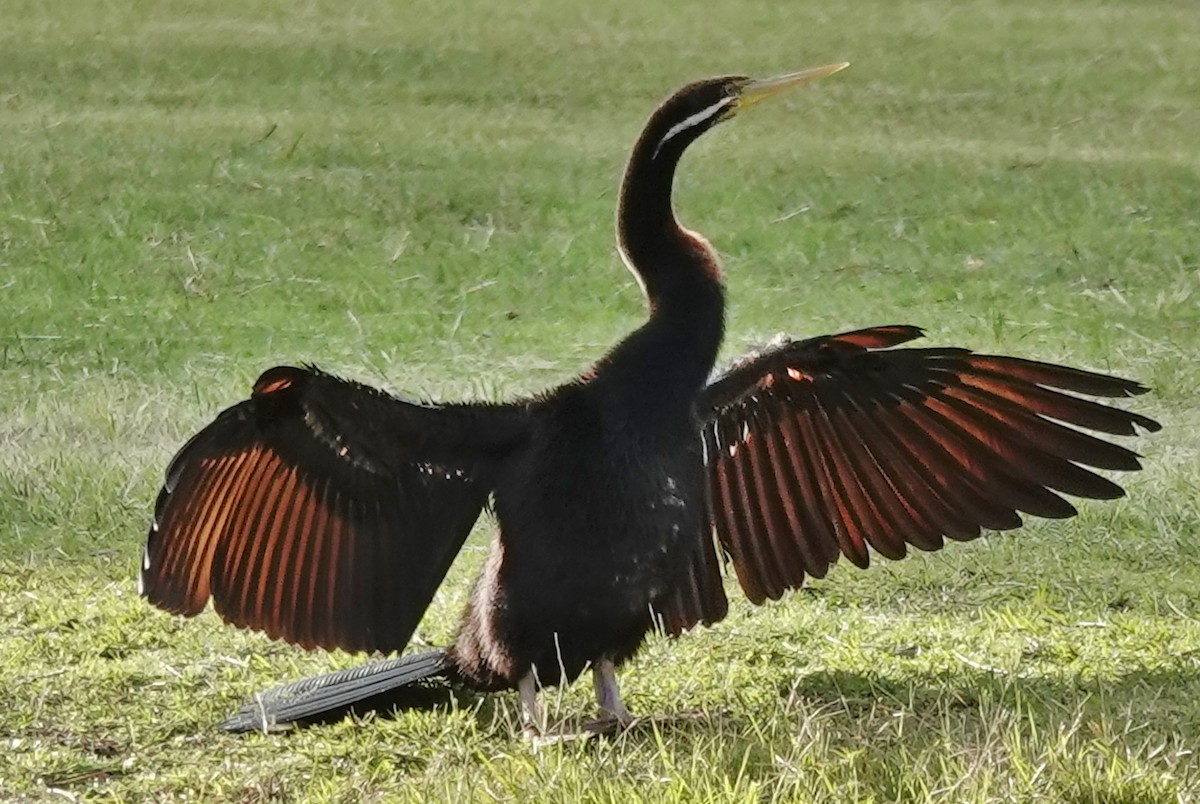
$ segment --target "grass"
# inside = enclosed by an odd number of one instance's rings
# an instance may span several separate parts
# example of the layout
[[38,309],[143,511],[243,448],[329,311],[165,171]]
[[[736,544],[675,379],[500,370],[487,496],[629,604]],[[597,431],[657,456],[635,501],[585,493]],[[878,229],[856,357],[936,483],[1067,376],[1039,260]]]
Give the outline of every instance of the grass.
[[[12,1],[0,37],[0,694],[0,799],[387,800],[451,799],[1143,802],[1200,800],[1200,532],[1200,225],[1199,19],[1186,3],[872,1],[844,7],[727,1],[682,14],[664,4],[600,7],[535,0],[523,3],[41,2]],[[612,206],[625,153],[655,101],[684,80],[722,72],[770,74],[845,58],[852,71],[722,128],[689,154],[680,183],[680,213],[724,252],[732,300],[727,355],[783,329],[801,335],[898,320],[927,326],[932,341],[1068,362],[1141,378],[1155,389],[1135,404],[1167,427],[1135,445],[1148,456],[1125,501],[1082,505],[1082,515],[860,572],[846,566],[784,601],[757,610],[739,598],[727,622],[672,643],[654,640],[624,675],[634,710],[669,715],[616,738],[533,751],[515,735],[515,702],[503,696],[442,711],[272,736],[228,737],[212,725],[254,691],[355,658],[309,654],[224,627],[212,613],[181,622],[138,600],[133,575],[161,472],[173,450],[271,364],[311,359],[343,374],[429,396],[486,398],[532,391],[576,373],[643,317],[641,298],[612,249]],[[492,528],[482,523],[421,628],[420,640],[444,643]],[[592,711],[586,683],[551,696],[561,719]]]

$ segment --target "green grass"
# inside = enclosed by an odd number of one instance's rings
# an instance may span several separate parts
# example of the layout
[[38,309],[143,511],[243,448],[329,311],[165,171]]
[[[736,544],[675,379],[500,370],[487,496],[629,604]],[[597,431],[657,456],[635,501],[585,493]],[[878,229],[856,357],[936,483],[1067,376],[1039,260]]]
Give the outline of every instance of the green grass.
[[[847,5],[720,1],[682,11],[656,2],[609,8],[536,0],[521,3],[9,2],[0,44],[0,799],[384,800],[427,799],[922,801],[1191,801],[1200,796],[1200,371],[1200,48],[1200,18],[1188,2],[870,2]],[[634,711],[668,716],[616,737],[534,751],[515,735],[515,703],[506,695],[455,709],[273,736],[226,737],[212,726],[247,696],[278,681],[356,660],[305,653],[224,627],[211,612],[189,622],[168,617],[138,600],[133,578],[153,498],[172,450],[272,364],[312,359],[339,373],[429,396],[491,398],[536,390],[578,372],[644,316],[640,296],[612,249],[612,209],[623,160],[647,113],[676,84],[721,71],[765,75],[846,58],[852,70],[719,129],[688,155],[680,182],[679,212],[725,254],[731,302],[727,355],[783,329],[799,336],[890,321],[925,325],[932,341],[1067,362],[1141,378],[1155,389],[1135,406],[1165,422],[1164,432],[1136,443],[1148,460],[1122,502],[1082,505],[1082,515],[860,572],[849,567],[764,610],[736,598],[728,621],[675,642],[653,641],[623,676]],[[429,643],[446,641],[491,527],[482,523],[418,634]],[[555,717],[571,720],[592,714],[587,683],[550,696]]]

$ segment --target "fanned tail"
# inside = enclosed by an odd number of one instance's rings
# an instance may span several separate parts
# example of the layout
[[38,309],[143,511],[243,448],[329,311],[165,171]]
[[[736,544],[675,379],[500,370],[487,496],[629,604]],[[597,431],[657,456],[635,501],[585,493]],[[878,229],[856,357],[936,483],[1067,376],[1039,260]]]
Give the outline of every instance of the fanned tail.
[[275,731],[284,730],[303,722],[325,722],[353,712],[364,712],[385,708],[410,708],[429,704],[431,690],[436,687],[426,682],[441,680],[454,681],[458,676],[448,651],[441,649],[414,655],[374,662],[285,684],[258,695],[220,725],[225,732]]

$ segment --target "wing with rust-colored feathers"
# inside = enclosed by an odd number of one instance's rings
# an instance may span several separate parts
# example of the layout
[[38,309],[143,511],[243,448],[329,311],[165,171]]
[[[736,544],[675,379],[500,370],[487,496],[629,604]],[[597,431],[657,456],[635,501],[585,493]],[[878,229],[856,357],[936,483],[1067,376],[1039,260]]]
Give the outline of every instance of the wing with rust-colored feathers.
[[[1079,396],[1124,397],[1144,393],[1145,387],[1126,379],[1029,360],[977,354],[958,348],[890,348],[921,335],[917,327],[886,326],[784,344],[745,359],[708,386],[700,400],[712,526],[748,597],[758,603],[801,585],[806,575],[822,577],[841,554],[862,568],[869,563],[869,547],[887,558],[902,558],[910,545],[927,551],[941,548],[944,539],[969,540],[985,529],[1002,530],[1021,526],[1019,511],[1051,518],[1070,517],[1076,509],[1056,492],[1100,500],[1120,497],[1121,487],[1088,469],[1135,470],[1141,467],[1134,452],[1083,431],[1134,436],[1136,426],[1152,431],[1160,428],[1152,419]],[[675,621],[700,621],[707,603],[697,595],[678,604]]]
[[277,367],[261,375],[250,399],[227,409],[186,444],[173,459],[158,498],[141,570],[141,591],[155,606],[189,616],[201,611],[211,596],[218,614],[231,623],[305,646],[367,651],[391,651],[403,648],[481,511],[494,482],[497,461],[526,438],[529,411],[519,405],[428,405],[410,402],[307,368]]

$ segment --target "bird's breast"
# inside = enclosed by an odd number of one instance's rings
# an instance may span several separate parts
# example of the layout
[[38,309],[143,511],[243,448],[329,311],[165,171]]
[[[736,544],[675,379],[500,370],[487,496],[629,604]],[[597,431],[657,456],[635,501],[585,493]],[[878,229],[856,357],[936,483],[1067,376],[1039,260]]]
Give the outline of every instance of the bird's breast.
[[643,432],[636,426],[616,427],[603,415],[583,413],[545,434],[505,475],[496,491],[496,511],[505,540],[511,572],[517,582],[532,584],[539,578],[579,590],[581,595],[611,597],[619,589],[636,591],[634,602],[642,606],[645,596],[661,594],[670,583],[682,549],[699,542],[704,510],[704,479],[700,442],[689,419],[681,419],[674,432]]

